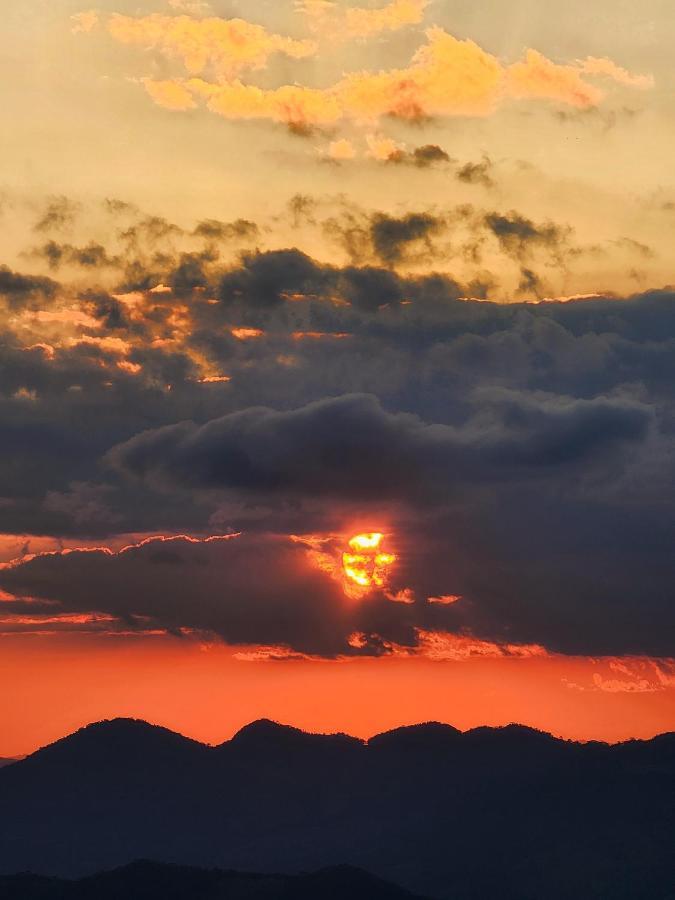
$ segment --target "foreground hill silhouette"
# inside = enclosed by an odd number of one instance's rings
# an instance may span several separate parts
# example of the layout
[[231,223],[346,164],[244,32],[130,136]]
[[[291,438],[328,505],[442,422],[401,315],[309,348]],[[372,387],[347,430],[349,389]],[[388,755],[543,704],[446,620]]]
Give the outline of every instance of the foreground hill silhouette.
[[81,877],[143,859],[206,868],[291,874],[344,865],[360,868],[420,895],[451,900],[568,900],[673,900],[675,893],[675,734],[613,746],[567,742],[521,726],[460,732],[449,726],[430,724],[395,730],[365,742],[343,735],[313,735],[266,721],[251,724],[221,746],[210,747],[140,721],[118,720],[92,725],[0,771],[0,873],[30,872],[42,875]]
[[26,875],[0,877],[0,897],[16,900],[122,900],[415,900],[416,895],[374,877],[363,871],[349,867],[339,867],[294,876],[249,874],[191,868],[140,861],[123,868],[73,881]]

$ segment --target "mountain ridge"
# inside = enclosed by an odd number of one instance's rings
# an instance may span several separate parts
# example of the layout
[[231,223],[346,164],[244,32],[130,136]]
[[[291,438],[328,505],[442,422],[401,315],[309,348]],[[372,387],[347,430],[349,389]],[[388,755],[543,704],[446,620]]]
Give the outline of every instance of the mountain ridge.
[[424,898],[376,878],[363,870],[348,866],[333,867],[293,876],[278,874],[265,875],[214,869],[209,870],[156,863],[146,860],[137,860],[124,867],[76,880],[67,880],[21,874],[0,879],[0,896],[20,900],[118,900],[123,897],[127,900],[313,900],[317,897],[328,900],[420,900]]
[[472,740],[495,735],[507,736],[540,737],[560,744],[584,747],[592,746],[605,748],[644,745],[670,739],[675,740],[675,731],[659,733],[650,738],[630,738],[622,741],[612,742],[593,740],[586,741],[563,738],[546,731],[515,722],[498,726],[479,726],[463,731],[447,723],[431,720],[410,725],[403,725],[378,733],[366,739],[357,738],[344,732],[312,732],[267,718],[254,720],[236,731],[231,738],[216,744],[207,743],[160,725],[154,724],[142,719],[130,717],[116,717],[94,721],[39,748],[24,756],[0,758],[0,766],[25,761],[52,748],[64,746],[73,739],[121,731],[170,736],[194,747],[218,750],[230,745],[248,743],[250,738],[259,739],[263,742],[281,736],[299,741],[304,738],[317,739],[338,739],[367,747],[389,742],[398,738],[406,739],[432,733],[450,738],[468,738]]
[[341,865],[353,866],[431,900],[567,900],[571,895],[587,900],[673,900],[671,887],[675,882],[675,733],[618,744],[570,742],[524,726],[486,727],[463,732],[436,722],[395,729],[364,741],[345,735],[316,735],[266,720],[251,723],[223,744],[210,746],[140,720],[118,719],[95,723],[41,749],[24,760],[0,770],[0,807],[7,827],[0,831],[0,875],[28,871],[41,875],[81,877],[127,865],[137,859],[198,868],[295,875]]

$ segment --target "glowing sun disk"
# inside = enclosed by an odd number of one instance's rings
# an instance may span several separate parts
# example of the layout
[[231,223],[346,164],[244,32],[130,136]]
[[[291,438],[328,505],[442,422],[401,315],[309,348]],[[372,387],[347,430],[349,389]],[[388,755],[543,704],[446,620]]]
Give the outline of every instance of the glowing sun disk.
[[374,587],[383,587],[387,581],[388,569],[395,563],[397,558],[395,554],[381,550],[381,544],[384,538],[383,534],[378,532],[360,534],[353,537],[348,541],[349,551],[343,552],[343,571],[346,578],[354,584],[363,589],[368,589]]

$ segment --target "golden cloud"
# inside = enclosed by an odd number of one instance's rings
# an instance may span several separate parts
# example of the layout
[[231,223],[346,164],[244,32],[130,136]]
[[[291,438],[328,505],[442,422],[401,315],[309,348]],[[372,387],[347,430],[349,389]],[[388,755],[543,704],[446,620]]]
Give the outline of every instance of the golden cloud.
[[[516,99],[548,100],[581,109],[597,106],[606,96],[601,88],[585,79],[583,75],[603,75],[626,85],[633,84],[646,87],[647,76],[634,76],[607,60],[591,58],[580,64],[557,64],[531,48],[520,61],[507,66],[472,40],[460,40],[437,26],[426,30],[426,42],[414,55],[408,67],[388,70],[351,72],[329,88],[312,88],[300,85],[285,85],[267,90],[235,79],[225,83],[196,78],[163,82],[146,81],[146,88],[157,103],[172,108],[189,108],[189,94],[202,100],[210,110],[230,120],[263,119],[295,126],[331,126],[344,119],[371,126],[386,117],[416,120],[433,117],[466,116],[488,116],[504,103]],[[215,53],[202,50],[193,56],[186,55],[186,64],[191,72],[203,69]],[[241,50],[241,58],[253,59],[253,52]]]
[[608,58],[586,57],[588,58],[579,64],[584,73],[590,75],[606,76],[623,85],[643,89],[648,89],[653,87],[655,82],[653,76],[649,75],[636,75],[621,67]]
[[361,7],[340,8],[337,4],[326,0],[304,0],[296,4],[298,11],[307,16],[310,27],[313,31],[329,34],[332,41],[343,39],[366,38],[388,31],[395,31],[407,26],[421,23],[430,0],[394,0],[383,7],[374,9]]
[[167,16],[156,14],[138,18],[116,14],[109,19],[108,29],[113,39],[128,45],[139,45],[147,49],[156,49],[168,57],[180,59],[190,75],[198,75],[211,67],[217,82],[225,82],[235,77],[243,70],[263,68],[272,54],[281,53],[296,59],[313,55],[316,51],[316,43],[308,40],[298,40],[271,33],[261,26],[239,19],[226,19],[215,17],[196,19],[185,15]]
[[73,24],[71,30],[73,34],[84,33],[90,32],[98,25],[99,19],[97,11],[93,9],[74,14],[70,17]]
[[156,104],[169,110],[182,111],[196,107],[197,105],[190,91],[181,83],[177,81],[171,80],[154,81],[150,79],[144,79],[143,83],[147,92]]

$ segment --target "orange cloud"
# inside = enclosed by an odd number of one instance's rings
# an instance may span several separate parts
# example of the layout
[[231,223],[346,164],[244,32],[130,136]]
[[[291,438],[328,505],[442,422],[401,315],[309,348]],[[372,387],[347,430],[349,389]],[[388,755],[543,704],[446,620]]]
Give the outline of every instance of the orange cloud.
[[511,96],[517,98],[536,98],[554,100],[580,108],[588,108],[599,104],[604,95],[600,89],[584,81],[582,75],[584,71],[572,65],[557,65],[535,50],[528,49],[523,60],[510,66],[506,71],[506,92]]
[[330,143],[324,154],[326,158],[336,161],[342,161],[351,160],[356,157],[357,152],[352,142],[346,139],[339,139]]
[[443,596],[431,597],[428,598],[428,602],[433,605],[453,605],[458,602],[463,598],[457,595],[441,595]]
[[285,85],[275,89],[263,89],[237,80],[225,85],[214,84],[200,79],[191,79],[183,84],[206,102],[209,109],[225,118],[233,120],[262,119],[285,124],[305,124],[321,126],[332,125],[344,117],[345,112],[337,97],[328,90],[309,88],[298,85]]
[[582,692],[600,692],[610,694],[655,694],[675,688],[675,659],[621,658],[591,660],[596,664],[606,666],[608,671],[594,671],[590,683],[577,683],[564,677],[563,682],[567,688]]
[[225,82],[238,75],[242,70],[263,68],[272,54],[281,53],[296,59],[313,55],[317,48],[313,41],[294,39],[271,33],[261,26],[238,19],[225,19],[214,17],[196,19],[185,15],[167,16],[156,14],[138,18],[116,14],[109,19],[108,29],[113,39],[128,45],[139,45],[147,49],[156,49],[168,57],[180,59],[190,74],[197,75],[211,67],[218,81]]
[[629,87],[633,87],[643,89],[648,89],[653,87],[655,82],[653,76],[649,75],[634,75],[624,68],[620,67],[611,60],[607,58],[588,57],[587,59],[579,63],[581,70],[588,75],[595,75],[608,77],[619,83]]
[[307,331],[294,331],[292,335],[293,340],[299,341],[304,340],[316,340],[329,339],[342,340],[353,337],[352,334],[345,332],[329,332]]
[[387,137],[375,135],[367,135],[366,140],[368,148],[367,155],[372,158],[381,161],[391,160],[404,151],[404,147],[397,142]]
[[504,645],[478,639],[470,636],[440,632],[418,630],[419,646],[417,653],[433,660],[450,660],[459,661],[475,658],[495,658],[512,657],[519,658],[548,657],[548,653],[544,647],[537,645]]
[[74,14],[70,17],[73,24],[71,30],[73,34],[83,33],[87,33],[91,31],[98,25],[99,19],[97,11],[93,9]]
[[253,328],[240,327],[231,329],[232,334],[236,339],[244,341],[247,340],[261,338],[265,333],[261,329]]
[[143,79],[143,83],[147,92],[156,104],[170,110],[182,111],[196,107],[197,105],[191,93],[184,85],[177,81],[168,80],[156,81],[149,79]]
[[368,38],[387,31],[395,31],[407,26],[421,23],[430,0],[394,0],[383,7],[374,9],[362,7],[349,7],[342,10],[336,3],[325,0],[305,0],[297,4],[297,10],[307,16],[312,30],[329,34],[331,39]]
[[72,340],[72,346],[84,344],[95,346],[107,352],[123,355],[127,355],[131,349],[131,344],[126,340],[112,336],[107,336],[99,337],[88,335],[82,335]]
[[[398,69],[352,72],[328,88],[312,88],[300,85],[288,85],[267,89],[232,80],[227,83],[196,78],[174,81],[181,102],[186,104],[188,92],[203,101],[210,110],[228,119],[264,119],[296,126],[331,126],[344,119],[371,125],[386,117],[416,120],[432,117],[467,116],[488,116],[505,102],[515,99],[549,100],[582,109],[597,106],[605,96],[601,89],[583,78],[587,74],[605,74],[624,83],[645,85],[644,76],[633,76],[607,60],[588,60],[583,64],[563,65],[553,62],[534,50],[528,50],[521,61],[507,65],[471,40],[460,40],[437,26],[426,30],[426,43],[416,51],[409,66]],[[204,55],[193,58],[187,67],[193,74],[206,66]],[[348,142],[332,145],[334,154],[349,153]],[[162,81],[158,92],[169,92]],[[378,146],[373,146],[370,153],[378,153]]]

